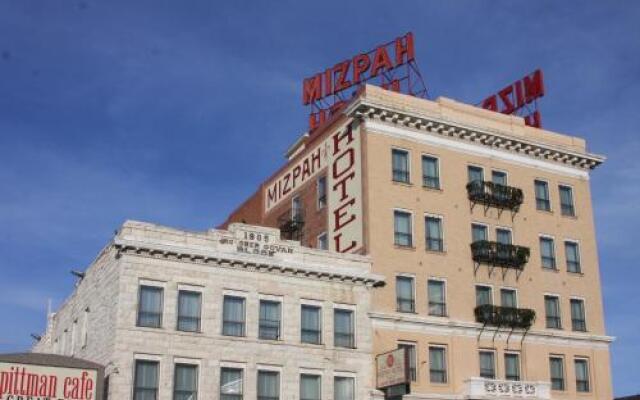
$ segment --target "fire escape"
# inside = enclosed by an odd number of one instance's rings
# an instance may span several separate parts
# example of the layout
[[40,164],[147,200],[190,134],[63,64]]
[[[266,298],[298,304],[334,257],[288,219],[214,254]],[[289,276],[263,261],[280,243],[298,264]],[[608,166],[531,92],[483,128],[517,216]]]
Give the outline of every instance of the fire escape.
[[478,336],[478,341],[487,326],[495,327],[495,331],[493,337],[493,341],[501,328],[506,328],[510,330],[507,339],[507,348],[511,336],[515,330],[523,330],[524,332],[520,343],[524,341],[525,337],[535,320],[536,314],[534,310],[525,308],[505,307],[497,306],[490,304],[484,304],[476,307],[474,311],[476,322],[484,324]]
[[521,204],[523,203],[524,197],[523,191],[519,188],[499,184],[489,181],[485,181],[475,180],[467,184],[468,198],[471,204],[472,211],[476,204],[482,204],[486,213],[490,207],[494,207],[498,209],[498,216],[500,216],[505,209],[511,211],[512,220],[519,209]]
[[295,207],[281,215],[278,219],[278,226],[280,230],[282,239],[287,240],[302,241],[304,232],[303,230],[305,221],[304,214],[304,210],[300,207]]

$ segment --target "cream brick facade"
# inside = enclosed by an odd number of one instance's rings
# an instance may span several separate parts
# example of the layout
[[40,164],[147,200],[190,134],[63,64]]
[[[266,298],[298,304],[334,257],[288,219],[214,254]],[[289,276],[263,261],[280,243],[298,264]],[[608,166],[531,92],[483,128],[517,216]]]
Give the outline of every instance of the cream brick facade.
[[[47,332],[33,351],[71,355],[105,365],[110,399],[132,399],[135,359],[146,359],[159,361],[159,400],[172,399],[174,365],[179,362],[198,365],[198,399],[219,399],[221,367],[230,366],[244,370],[244,399],[256,399],[256,376],[258,370],[274,370],[280,373],[280,399],[299,399],[299,381],[301,372],[322,375],[322,399],[333,399],[333,377],[346,376],[355,378],[356,398],[365,399],[375,395],[372,358],[373,331],[369,314],[373,288],[384,283],[382,277],[371,273],[368,257],[333,253],[301,247],[299,243],[279,240],[280,232],[275,229],[235,224],[227,231],[189,232],[145,223],[129,221],[124,224],[111,243],[106,246],[78,284],[74,292],[56,313],[50,316]],[[160,328],[137,327],[138,293],[141,284],[161,287],[163,291],[162,324]],[[176,330],[178,289],[201,292],[201,332],[184,332]],[[244,297],[246,302],[246,337],[222,336],[222,303],[225,293]],[[279,300],[282,308],[282,340],[258,340],[259,302],[261,298]],[[300,310],[302,304],[320,305],[322,312],[322,345],[305,344],[300,341]],[[349,309],[355,313],[355,349],[333,346],[333,315],[335,307]],[[251,239],[247,234],[270,238],[268,244]],[[263,254],[255,254],[252,246],[259,246]]]
[[[322,231],[331,231],[331,218],[361,223],[362,233],[356,253],[371,255],[374,272],[385,276],[388,285],[376,290],[372,306],[375,355],[387,351],[402,343],[414,344],[417,355],[417,376],[408,399],[495,399],[503,397],[541,399],[612,399],[609,348],[612,339],[605,331],[598,258],[590,190],[589,172],[604,161],[604,157],[588,152],[584,139],[526,126],[520,117],[505,115],[442,98],[432,102],[367,85],[342,112],[307,137],[302,138],[288,152],[289,158],[281,171],[263,183],[255,194],[232,213],[223,225],[242,220],[258,225],[278,226],[278,215],[287,215],[291,198],[298,197],[308,212],[301,234],[304,243],[313,246],[313,236]],[[310,155],[319,144],[336,137],[346,143],[345,135],[355,136],[361,148],[353,153],[361,167],[361,195],[354,204],[362,203],[362,210],[353,213],[347,208],[316,211],[315,178],[295,188],[272,209],[266,208],[263,200],[276,179]],[[495,270],[473,261],[471,227],[473,223],[487,226],[488,241],[496,241],[497,228],[510,230],[513,244],[529,248],[530,255],[521,272]],[[517,308],[534,310],[537,318],[529,330],[491,327],[476,322],[476,285],[491,286],[494,305],[500,306],[500,289],[516,290]],[[478,204],[471,208],[467,187],[469,166],[482,167],[485,181],[491,181],[492,170],[505,173],[507,185],[522,190],[524,200],[516,213]],[[395,284],[397,276],[413,277],[415,309],[410,312],[399,312]],[[446,312],[443,316],[430,315],[427,288],[430,278],[445,282]],[[411,246],[399,246],[394,243],[394,209],[411,213]],[[443,252],[426,249],[425,216],[437,216],[442,220]],[[446,383],[434,382],[430,376],[429,347],[446,349]],[[427,188],[423,183],[422,155],[438,159],[440,188]],[[406,182],[393,181],[392,152],[395,148],[407,152],[409,177]],[[559,298],[561,329],[546,327],[545,295]],[[480,379],[479,351],[491,351],[495,356],[495,379]],[[540,237],[553,238],[556,269],[542,268]],[[520,383],[506,382],[504,357],[506,353],[519,355]],[[551,389],[550,357],[559,357],[564,361],[562,390]],[[551,208],[547,211],[536,209],[535,180],[547,182]],[[584,301],[586,330],[572,329],[571,300]],[[580,273],[570,272],[564,246],[565,241],[579,244]],[[560,209],[559,185],[571,187],[575,216],[563,215]],[[586,360],[588,367],[588,390],[579,391],[574,360]],[[329,177],[336,172],[329,167],[315,174]],[[341,186],[327,187],[340,195]],[[532,393],[522,391],[527,386]]]

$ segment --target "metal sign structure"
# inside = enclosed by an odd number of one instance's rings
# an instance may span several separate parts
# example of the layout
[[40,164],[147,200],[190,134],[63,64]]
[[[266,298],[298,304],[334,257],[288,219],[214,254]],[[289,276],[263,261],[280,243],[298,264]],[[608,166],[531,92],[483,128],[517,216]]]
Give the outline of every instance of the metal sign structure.
[[415,54],[413,34],[409,33],[383,44],[367,52],[361,53],[336,65],[303,80],[302,101],[304,105],[310,106],[311,110],[309,117],[309,130],[312,131],[325,122],[333,115],[340,111],[365,83],[375,84],[387,89],[413,96],[427,98],[427,90],[415,59]]
[[410,372],[409,355],[405,348],[399,348],[376,356],[376,388],[385,391],[385,399],[401,399],[403,395],[410,393]]
[[545,92],[543,80],[543,72],[539,68],[536,71],[509,85],[488,97],[480,103],[480,107],[505,114],[516,115],[523,117],[526,125],[534,127],[541,128],[541,115],[538,106],[537,100],[544,96]]

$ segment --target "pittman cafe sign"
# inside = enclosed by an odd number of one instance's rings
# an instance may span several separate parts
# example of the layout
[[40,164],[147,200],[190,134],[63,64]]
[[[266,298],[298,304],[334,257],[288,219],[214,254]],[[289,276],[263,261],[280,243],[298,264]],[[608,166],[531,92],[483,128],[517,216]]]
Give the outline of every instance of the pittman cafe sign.
[[397,396],[401,396],[410,392],[410,372],[408,355],[405,348],[400,348],[376,356],[376,387],[385,392],[385,398],[393,398]]
[[24,353],[22,354],[10,354],[0,355],[0,400],[102,400],[102,384],[103,370],[100,365],[75,358],[49,354]]

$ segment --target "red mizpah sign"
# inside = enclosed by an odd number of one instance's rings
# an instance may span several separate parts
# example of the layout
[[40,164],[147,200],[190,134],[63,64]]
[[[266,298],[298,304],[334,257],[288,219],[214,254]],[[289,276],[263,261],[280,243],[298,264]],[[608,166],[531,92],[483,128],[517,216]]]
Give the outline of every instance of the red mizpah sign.
[[302,104],[311,106],[312,110],[309,121],[310,129],[313,130],[343,108],[346,104],[355,94],[358,86],[367,82],[379,84],[383,88],[418,96],[426,96],[426,88],[415,62],[415,52],[413,34],[411,32],[379,46],[370,51],[358,54],[327,69],[303,80],[302,95]]
[[[540,113],[537,108],[536,100],[544,96],[545,92],[542,71],[538,69],[531,74],[507,86],[501,90],[482,101],[481,106],[486,109],[506,114],[517,114],[523,117],[527,125],[540,128],[541,126],[541,118]],[[528,106],[532,104],[533,110],[529,110]]]

